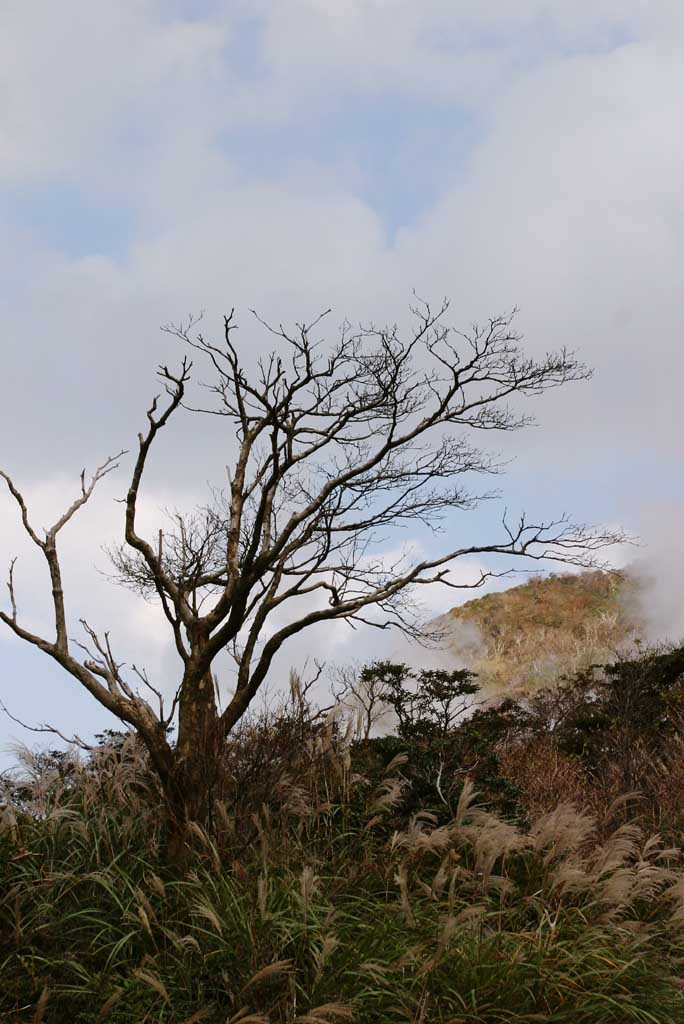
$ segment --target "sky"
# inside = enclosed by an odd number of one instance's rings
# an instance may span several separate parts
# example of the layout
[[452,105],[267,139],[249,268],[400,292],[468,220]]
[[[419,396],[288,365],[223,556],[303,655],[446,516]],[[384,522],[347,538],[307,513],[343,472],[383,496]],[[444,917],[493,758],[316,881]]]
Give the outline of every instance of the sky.
[[[504,506],[542,516],[567,511],[579,520],[624,527],[642,538],[639,557],[665,581],[669,631],[684,630],[681,602],[682,426],[681,378],[684,371],[680,306],[684,273],[684,7],[674,0],[471,0],[327,0],[193,0],[57,0],[49,5],[5,0],[0,11],[0,297],[1,344],[0,464],[25,492],[40,526],[53,522],[77,492],[79,472],[121,448],[133,448],[154,388],[157,363],[179,361],[183,351],[159,326],[203,310],[205,334],[219,332],[223,313],[236,306],[245,352],[265,351],[270,341],[247,311],[290,324],[332,307],[331,329],[343,320],[405,323],[413,289],[433,301],[450,298],[449,321],[458,329],[518,306],[517,324],[532,355],[568,345],[596,370],[594,378],[533,402],[538,426],[494,445],[515,458],[501,482],[502,502],[447,522],[446,538],[410,537],[419,550],[492,537]],[[144,665],[164,690],[172,690],[179,669],[156,609],[110,586],[101,545],[121,535],[121,498],[130,466],[125,460],[63,536],[62,555],[70,620],[110,629],[120,660]],[[17,717],[89,736],[114,721],[41,653],[24,645],[0,631],[0,698]],[[142,498],[142,518],[153,530],[160,505],[189,506],[223,475],[231,440],[226,423],[177,419],[154,453]],[[0,567],[15,555],[20,617],[29,627],[49,629],[49,583],[6,494],[0,494]],[[277,672],[320,656],[341,662],[360,653],[391,655],[392,638],[363,637],[340,624],[290,644]],[[0,746],[37,739],[0,715]],[[428,597],[431,610],[442,611],[462,598],[442,590]],[[480,567],[473,562],[455,569],[467,581]],[[619,549],[616,565],[632,557]]]

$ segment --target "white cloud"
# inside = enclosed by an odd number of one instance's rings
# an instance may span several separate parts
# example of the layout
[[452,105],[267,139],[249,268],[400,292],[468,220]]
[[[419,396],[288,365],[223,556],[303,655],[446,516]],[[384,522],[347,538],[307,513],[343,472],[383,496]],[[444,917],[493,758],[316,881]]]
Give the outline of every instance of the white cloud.
[[[182,146],[193,147],[215,128],[213,95],[226,83],[220,54],[232,30],[232,19],[224,17],[221,23],[164,18],[164,5],[147,1],[137,5],[107,1],[93,6],[84,0],[70,0],[42,8],[38,18],[32,6],[13,1],[4,6],[0,39],[0,81],[2,85],[4,130],[0,140],[0,173],[25,178],[74,174],[119,189],[124,182],[135,184],[138,170],[172,134]],[[129,157],[122,167],[123,152]]]
[[[452,295],[455,327],[519,303],[531,350],[577,345],[599,371],[593,383],[552,396],[537,406],[544,429],[510,439],[527,473],[509,478],[519,490],[535,482],[544,500],[572,503],[581,519],[585,504],[634,528],[644,496],[631,480],[632,465],[648,466],[648,486],[673,495],[672,458],[682,450],[680,379],[683,368],[679,309],[684,261],[684,144],[679,126],[684,89],[681,71],[684,18],[681,4],[610,0],[580,6],[567,0],[465,3],[442,0],[350,0],[341,6],[312,0],[207,5],[199,12],[183,4],[63,1],[40,10],[11,1],[0,16],[0,175],[10,188],[66,181],[106,208],[118,203],[131,221],[130,243],[114,256],[95,243],[76,259],[38,228],[9,224],[0,253],[5,388],[0,413],[0,434],[14,439],[1,458],[37,501],[58,505],[73,471],[134,440],[154,388],[154,366],[180,357],[179,347],[157,331],[158,324],[206,307],[208,330],[218,329],[224,308],[239,305],[240,342],[249,357],[265,342],[249,324],[249,305],[276,320],[301,319],[333,304],[332,328],[342,316],[402,319],[413,286],[430,298]],[[458,173],[448,165],[450,121],[421,159],[441,164],[440,193],[426,196],[422,213],[392,239],[363,190],[371,176],[381,192],[383,169],[362,167],[356,156],[328,159],[326,128],[349,105],[350,115],[389,96],[396,110],[428,104],[473,117],[477,128]],[[233,439],[221,423],[177,421],[154,451],[146,497],[151,506],[180,483],[187,500],[221,470]],[[152,611],[133,611],[98,583],[93,590],[79,526],[64,544],[70,592],[81,591],[101,622],[116,623],[124,646],[139,649],[162,671],[171,670]],[[89,547],[120,527],[109,496],[120,492],[125,473],[87,511]],[[247,177],[236,142],[251,131],[264,166]],[[27,610],[41,622],[48,609],[32,596],[42,592],[27,562]],[[17,538],[3,499],[0,558],[13,553]],[[281,155],[276,127],[306,141]],[[360,637],[341,626],[333,638],[340,650]],[[327,650],[333,633],[310,637],[311,652]],[[388,159],[395,137],[387,130]]]
[[[101,637],[110,630],[113,650],[117,660],[148,667],[151,677],[157,677],[167,666],[171,648],[169,627],[159,607],[116,585],[106,576],[113,571],[104,550],[123,535],[123,506],[113,500],[119,489],[113,475],[99,484],[86,506],[80,509],[58,535],[58,549],[63,578],[69,635],[77,641],[88,641],[79,620],[83,617]],[[16,556],[15,583],[19,624],[50,640],[55,634],[49,575],[44,557],[24,532],[18,507],[7,492],[3,480],[3,490],[0,494],[0,520],[2,524],[0,559],[3,575],[12,557]],[[32,525],[39,536],[56,521],[78,493],[78,480],[54,479],[24,488],[17,477],[14,482],[24,495]],[[168,495],[161,493],[140,495],[138,525],[146,536],[155,536],[163,517],[158,510],[168,503]],[[3,625],[0,641],[18,642]],[[174,688],[175,676],[163,682],[161,688],[167,692]],[[36,664],[45,657],[38,653]]]

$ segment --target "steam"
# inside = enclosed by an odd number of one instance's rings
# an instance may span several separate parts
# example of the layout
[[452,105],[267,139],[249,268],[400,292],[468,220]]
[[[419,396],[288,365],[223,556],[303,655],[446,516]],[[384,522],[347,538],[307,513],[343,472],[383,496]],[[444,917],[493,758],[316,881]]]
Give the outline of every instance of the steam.
[[440,644],[424,646],[404,638],[400,639],[393,648],[390,658],[393,662],[404,663],[413,669],[444,670],[452,671],[458,669],[471,668],[474,662],[484,652],[484,643],[479,626],[475,622],[456,619],[447,614],[435,619],[432,624],[437,627],[445,628],[447,634]]
[[684,642],[684,549],[682,545],[680,524],[684,518],[684,506],[680,504],[652,510],[646,517],[641,536],[646,539],[639,555],[626,570],[635,583],[633,591],[625,596],[642,640],[647,643],[671,642],[678,645]]

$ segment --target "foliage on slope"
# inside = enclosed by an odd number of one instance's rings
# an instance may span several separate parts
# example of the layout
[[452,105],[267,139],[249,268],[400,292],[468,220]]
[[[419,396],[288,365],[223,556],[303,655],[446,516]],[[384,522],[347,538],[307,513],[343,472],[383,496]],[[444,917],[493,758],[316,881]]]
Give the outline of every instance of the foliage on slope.
[[[7,785],[0,829],[0,1013],[7,1021],[88,1024],[196,1024],[318,1024],[348,1020],[366,1024],[532,1024],[676,1024],[684,1021],[684,994],[680,971],[684,950],[684,872],[677,844],[652,835],[638,805],[621,790],[622,775],[613,776],[610,805],[589,814],[592,778],[617,758],[626,729],[635,727],[658,779],[662,760],[680,744],[679,708],[684,654],[655,652],[601,680],[577,679],[567,694],[479,711],[465,722],[448,723],[422,706],[406,715],[391,762],[386,737],[360,742],[334,722],[279,714],[245,724],[225,754],[225,784],[210,832],[194,829],[183,868],[167,862],[158,788],[136,743],[96,751],[90,759],[29,759],[23,783]],[[579,771],[573,808],[548,772],[541,790],[530,794],[520,770],[540,741]],[[635,698],[645,685],[652,710],[647,729],[639,732],[638,700],[613,714],[614,685],[632,679]],[[497,813],[497,777],[518,787],[518,810]],[[481,781],[489,793],[477,798],[473,786],[482,753],[494,757]],[[453,674],[454,696],[472,693],[467,673]],[[591,743],[577,745],[584,730]]]
[[[475,599],[453,609],[440,621],[446,630],[450,648],[477,674],[483,688],[494,691],[529,692],[547,684],[562,674],[571,674],[596,662],[611,660],[619,648],[633,639],[637,631],[630,608],[635,583],[621,571],[594,571],[532,578],[522,585]],[[462,645],[463,625],[469,638],[474,630],[478,642]]]

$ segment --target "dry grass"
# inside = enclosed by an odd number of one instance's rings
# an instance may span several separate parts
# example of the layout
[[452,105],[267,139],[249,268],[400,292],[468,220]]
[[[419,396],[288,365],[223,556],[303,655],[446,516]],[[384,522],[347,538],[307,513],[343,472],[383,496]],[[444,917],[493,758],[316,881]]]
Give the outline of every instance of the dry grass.
[[144,1024],[322,1022],[473,1024],[544,1021],[587,1024],[684,1022],[684,998],[677,977],[683,952],[684,884],[678,853],[630,824],[602,837],[593,819],[565,803],[524,829],[479,808],[471,784],[465,786],[453,818],[440,826],[424,812],[396,830],[392,820],[403,786],[399,757],[376,786],[352,772],[349,743],[328,724],[306,738],[298,768],[248,820],[244,805],[221,803],[212,835],[197,827],[185,875],[173,874],[164,863],[156,792],[139,751],[130,743],[121,756],[103,755],[95,771],[79,763],[67,777],[36,771],[19,804],[8,793],[0,837],[0,1011],[8,1022],[54,1021]]
[[515,783],[520,792],[520,802],[530,816],[534,818],[546,813],[560,803],[570,803],[581,809],[593,808],[597,812],[596,796],[590,779],[579,758],[559,751],[551,736],[536,736],[528,739],[509,742],[502,745],[499,755],[502,774]]

